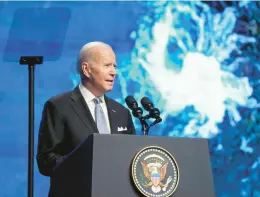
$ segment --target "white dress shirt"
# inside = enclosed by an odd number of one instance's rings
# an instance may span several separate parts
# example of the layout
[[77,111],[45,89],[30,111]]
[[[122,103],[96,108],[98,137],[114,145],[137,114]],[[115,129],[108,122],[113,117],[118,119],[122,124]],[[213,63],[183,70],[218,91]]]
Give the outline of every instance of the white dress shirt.
[[[96,98],[81,82],[79,85],[79,89],[85,100],[89,108],[93,118],[96,122],[95,117],[95,105],[94,98]],[[104,97],[105,96],[100,96],[102,97],[99,97],[101,101],[100,104],[102,108],[105,115],[106,122],[109,132],[111,132],[109,119],[108,116],[108,112]]]

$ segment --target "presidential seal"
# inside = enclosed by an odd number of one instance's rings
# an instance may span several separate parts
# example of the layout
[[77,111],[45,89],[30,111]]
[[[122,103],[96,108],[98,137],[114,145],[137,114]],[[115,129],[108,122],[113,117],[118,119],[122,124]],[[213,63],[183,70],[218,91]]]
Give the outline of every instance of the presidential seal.
[[178,185],[179,181],[179,171],[178,166],[175,160],[171,154],[163,148],[156,146],[151,146],[145,148],[138,152],[133,160],[132,165],[132,178],[134,183],[137,188],[144,196],[149,197],[168,197],[172,195],[175,191]]

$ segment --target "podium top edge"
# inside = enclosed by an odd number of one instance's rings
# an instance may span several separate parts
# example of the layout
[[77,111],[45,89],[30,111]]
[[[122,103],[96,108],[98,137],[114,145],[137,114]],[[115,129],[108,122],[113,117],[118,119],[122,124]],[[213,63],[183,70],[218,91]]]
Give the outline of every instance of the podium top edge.
[[179,136],[181,137],[175,136],[156,136],[144,135],[140,135],[124,134],[106,134],[92,133],[94,134],[90,134],[89,137],[93,136],[94,137],[100,137],[98,136],[106,137],[104,136],[109,137],[132,137],[149,138],[159,138],[163,139],[161,138],[170,139],[185,139],[196,140],[209,141],[209,139],[200,137],[185,137]]

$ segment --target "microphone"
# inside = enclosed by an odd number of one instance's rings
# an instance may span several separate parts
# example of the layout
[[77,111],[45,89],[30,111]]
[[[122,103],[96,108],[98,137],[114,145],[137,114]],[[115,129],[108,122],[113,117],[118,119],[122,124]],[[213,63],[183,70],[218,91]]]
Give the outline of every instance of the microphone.
[[149,114],[144,117],[146,119],[153,118],[157,119],[157,121],[161,122],[160,113],[159,109],[153,107],[155,106],[153,104],[148,97],[144,97],[141,99],[141,103],[145,110],[149,112]]
[[136,101],[133,96],[130,95],[126,97],[125,100],[126,103],[128,107],[132,110],[136,109],[138,106],[137,102]]
[[[144,134],[144,135],[148,135],[149,128],[162,121],[162,118],[160,117],[160,113],[159,109],[156,108],[155,109],[153,104],[148,97],[144,97],[141,99],[141,103],[144,109],[149,112],[149,114],[144,116],[144,117],[142,116],[143,112],[143,110],[139,107],[137,102],[133,96],[130,95],[125,98],[125,101],[127,105],[132,111],[133,116],[138,118],[142,126],[142,130]],[[155,120],[149,125],[147,124],[146,119],[151,119],[149,118],[154,118]]]
[[127,105],[132,111],[133,116],[138,118],[142,126],[142,130],[144,134],[144,135],[148,135],[148,133],[149,127],[147,123],[142,115],[143,114],[143,110],[139,107],[138,108],[138,103],[136,101],[133,96],[130,95],[125,98],[125,101]]
[[127,105],[132,111],[133,116],[135,117],[142,118],[143,111],[139,106],[138,108],[138,103],[136,101],[133,96],[130,95],[126,97],[125,100],[125,101]]

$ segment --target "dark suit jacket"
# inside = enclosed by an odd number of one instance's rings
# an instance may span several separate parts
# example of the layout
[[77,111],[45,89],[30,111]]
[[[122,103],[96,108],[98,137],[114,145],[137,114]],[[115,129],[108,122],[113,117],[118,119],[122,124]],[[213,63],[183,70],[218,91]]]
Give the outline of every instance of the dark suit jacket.
[[[56,96],[46,102],[43,110],[42,119],[40,124],[38,140],[37,162],[40,173],[46,176],[51,176],[53,169],[57,163],[62,161],[79,143],[92,133],[98,133],[98,129],[89,109],[78,87],[72,91]],[[105,96],[106,103],[110,122],[111,132],[113,134],[135,134],[135,130],[130,112],[123,106]],[[118,131],[118,127],[127,127],[127,131]]]

